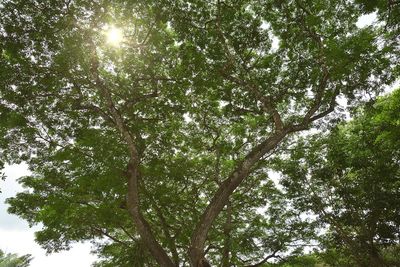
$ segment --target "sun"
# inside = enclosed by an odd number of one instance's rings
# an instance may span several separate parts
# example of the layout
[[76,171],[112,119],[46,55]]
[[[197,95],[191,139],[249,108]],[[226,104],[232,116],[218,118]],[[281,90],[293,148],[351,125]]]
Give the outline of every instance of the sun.
[[114,26],[110,26],[106,31],[107,42],[111,45],[114,46],[119,46],[123,40],[123,31],[120,29]]

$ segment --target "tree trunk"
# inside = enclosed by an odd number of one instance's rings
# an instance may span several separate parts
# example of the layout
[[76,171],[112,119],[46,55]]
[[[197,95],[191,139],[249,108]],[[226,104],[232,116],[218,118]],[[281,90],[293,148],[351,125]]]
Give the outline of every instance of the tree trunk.
[[131,215],[137,229],[141,237],[148,248],[150,252],[160,266],[165,267],[175,267],[175,265],[165,251],[155,239],[150,226],[147,222],[143,217],[140,211],[139,206],[138,179],[139,175],[138,166],[130,162],[128,166],[128,188],[127,201],[128,209]]
[[371,247],[368,251],[369,255],[369,261],[368,265],[371,266],[384,267],[388,266],[388,265],[384,259],[382,257],[379,252],[374,245],[371,245]]

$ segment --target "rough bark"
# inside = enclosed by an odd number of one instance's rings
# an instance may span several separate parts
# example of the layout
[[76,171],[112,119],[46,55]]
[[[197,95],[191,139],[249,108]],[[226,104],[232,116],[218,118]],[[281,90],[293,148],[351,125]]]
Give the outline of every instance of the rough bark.
[[139,175],[138,166],[130,162],[128,168],[128,190],[127,199],[128,209],[134,222],[137,229],[142,239],[148,248],[150,252],[160,266],[171,267],[175,267],[175,264],[171,260],[165,251],[161,246],[156,240],[151,230],[150,226],[144,218],[141,213],[139,207],[139,202],[138,181]]
[[387,262],[383,259],[377,248],[373,245],[370,245],[368,250],[369,258],[369,263],[367,263],[371,266],[384,267],[388,266]]
[[170,226],[168,225],[166,220],[163,214],[161,209],[157,206],[157,202],[156,204],[154,200],[153,202],[155,204],[153,204],[157,214],[160,220],[161,226],[165,236],[170,252],[171,252],[173,261],[176,267],[179,267],[179,256],[178,254],[176,245],[172,236],[169,229]]
[[195,230],[192,235],[191,241],[191,245],[189,249],[189,254],[192,266],[197,267],[202,265],[198,265],[204,258],[204,245],[209,231],[214,221],[227,203],[229,199],[229,197],[240,184],[250,173],[253,167],[259,160],[263,156],[268,152],[275,148],[283,138],[287,135],[289,131],[276,131],[273,135],[266,139],[252,150],[237,166],[233,172],[229,176],[226,180],[222,182],[214,196],[204,212],[200,218]]

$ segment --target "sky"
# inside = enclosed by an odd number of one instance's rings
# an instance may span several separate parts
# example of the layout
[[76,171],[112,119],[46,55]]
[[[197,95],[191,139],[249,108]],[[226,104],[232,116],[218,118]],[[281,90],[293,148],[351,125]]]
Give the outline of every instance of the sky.
[[[23,191],[23,188],[18,184],[17,179],[22,176],[30,174],[25,164],[6,166],[4,170],[7,177],[5,181],[0,181],[0,188],[2,191],[0,194],[0,249],[8,253],[16,253],[20,255],[28,254],[32,254],[33,258],[31,263],[31,267],[48,267],[52,266],[63,267],[71,266],[78,267],[89,267],[96,260],[96,256],[90,253],[90,243],[80,243],[76,244],[68,251],[46,255],[46,253],[34,240],[34,231],[40,229],[39,225],[31,229],[26,222],[18,217],[7,213],[8,206],[4,203],[5,199],[13,196],[18,192]],[[375,13],[370,15],[362,16],[357,23],[357,27],[364,27],[373,23],[376,17]]]

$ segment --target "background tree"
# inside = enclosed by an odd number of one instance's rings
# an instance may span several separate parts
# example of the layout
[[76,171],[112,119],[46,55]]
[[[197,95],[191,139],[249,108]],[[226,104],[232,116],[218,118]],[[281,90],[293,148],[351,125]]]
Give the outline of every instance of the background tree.
[[[278,193],[265,175],[265,160],[287,136],[311,128],[319,120],[335,111],[337,96],[345,97],[355,104],[366,93],[374,95],[397,78],[399,49],[394,29],[388,34],[380,24],[360,29],[356,27],[357,18],[364,13],[362,6],[354,2],[324,1],[164,1],[66,1],[61,4],[53,1],[7,1],[1,5],[0,31],[1,69],[0,132],[4,137],[1,141],[1,161],[12,163],[26,161],[34,175],[20,179],[27,190],[9,201],[12,211],[33,224],[42,223],[44,227],[37,235],[37,241],[50,252],[68,248],[71,242],[108,237],[113,243],[99,245],[99,251],[105,256],[111,256],[112,264],[129,265],[130,259],[139,265],[177,266],[182,265],[200,266],[223,261],[225,266],[244,260],[254,264],[256,255],[261,261],[295,238],[290,234],[269,229],[283,229],[298,222],[286,218],[299,217],[298,213],[282,209],[283,221],[269,224],[273,214],[258,220],[255,212],[266,205],[285,205],[273,200]],[[125,36],[119,45],[107,43],[107,30],[119,27]],[[228,245],[247,236],[254,243],[243,247]],[[292,233],[302,235],[301,222]],[[254,218],[254,225],[245,224],[246,218]],[[255,238],[261,232],[269,233],[269,237]],[[264,242],[276,234],[276,242]]]
[[375,103],[366,105],[358,109],[353,119],[349,122],[340,124],[327,134],[318,134],[307,140],[298,141],[292,148],[288,159],[280,163],[280,167],[285,176],[282,183],[286,188],[290,197],[296,199],[297,205],[301,210],[314,212],[329,228],[328,234],[324,235],[327,252],[326,262],[338,263],[339,257],[334,258],[329,255],[336,251],[344,255],[350,255],[352,260],[346,266],[398,266],[400,261],[392,259],[390,251],[395,249],[398,244],[400,236],[400,213],[399,209],[400,201],[399,187],[400,183],[400,143],[398,138],[400,131],[400,90],[396,90],[392,94],[378,99]]
[[31,255],[27,254],[28,255],[19,256],[15,254],[11,254],[9,253],[7,254],[0,250],[0,266],[3,267],[28,267],[31,260],[32,260]]

